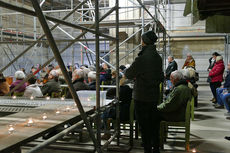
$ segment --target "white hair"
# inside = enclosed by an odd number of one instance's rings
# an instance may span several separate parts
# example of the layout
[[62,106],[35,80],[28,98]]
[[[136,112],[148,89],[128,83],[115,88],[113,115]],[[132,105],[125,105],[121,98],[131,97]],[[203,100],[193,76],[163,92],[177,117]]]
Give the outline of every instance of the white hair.
[[90,69],[88,68],[84,68],[82,69],[84,73],[84,77],[87,77],[89,72],[90,72]]
[[174,70],[171,74],[171,76],[172,76],[175,81],[176,79],[179,80],[183,79],[183,75],[182,72],[181,72],[177,70],[175,72]]
[[74,69],[73,76],[74,78],[76,75],[80,78],[84,78],[84,71],[81,69],[76,69],[75,71]]
[[58,75],[58,71],[56,70],[51,70],[49,74],[53,76],[53,77],[57,77]]
[[182,69],[178,71],[181,72],[184,78],[185,79],[189,79],[190,78],[190,74],[188,69]]
[[15,78],[18,79],[24,79],[25,77],[25,75],[23,71],[16,71],[15,74]]
[[92,80],[96,80],[96,72],[94,71],[90,71],[88,74],[88,78],[91,78]]

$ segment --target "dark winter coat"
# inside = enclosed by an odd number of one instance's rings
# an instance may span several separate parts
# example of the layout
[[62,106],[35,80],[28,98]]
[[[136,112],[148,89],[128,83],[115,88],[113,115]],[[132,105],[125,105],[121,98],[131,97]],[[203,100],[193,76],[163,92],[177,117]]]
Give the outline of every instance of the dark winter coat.
[[48,80],[41,89],[43,95],[45,96],[46,95],[51,96],[52,94],[52,92],[61,92],[61,88],[59,82],[58,82],[53,79],[49,80]]
[[230,71],[228,71],[226,77],[225,76],[224,88],[230,88]]
[[135,80],[134,87],[134,100],[139,101],[149,102],[158,101],[159,97],[159,86],[160,82],[162,82],[164,77],[162,69],[162,59],[156,50],[156,46],[154,45],[148,45],[143,47],[141,51],[138,55],[138,56],[132,64],[126,71],[125,74],[126,78]]
[[175,60],[174,59],[171,63],[170,61],[166,70],[166,79],[169,80],[170,80],[170,76],[172,72],[178,69],[178,68],[177,64]]
[[211,77],[211,82],[222,82],[223,80],[223,75],[225,67],[224,64],[223,60],[219,60],[221,61],[217,61],[212,69],[209,73],[209,77]]
[[[73,86],[75,90],[75,91],[84,90],[89,90],[89,86],[88,85],[84,83],[84,78],[79,78],[81,79],[77,79],[73,82]],[[68,91],[66,97],[67,98],[72,98],[72,96],[69,90]]]

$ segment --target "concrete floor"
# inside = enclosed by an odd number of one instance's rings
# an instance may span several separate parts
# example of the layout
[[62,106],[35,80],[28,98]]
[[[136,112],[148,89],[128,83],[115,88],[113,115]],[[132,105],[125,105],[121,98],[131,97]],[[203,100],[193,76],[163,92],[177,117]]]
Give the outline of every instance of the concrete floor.
[[[226,109],[218,109],[214,108],[210,99],[212,99],[212,95],[209,86],[200,86],[198,87],[199,97],[198,104],[198,108],[195,109],[195,120],[191,121],[190,142],[190,148],[191,150],[195,148],[197,152],[202,153],[230,153],[230,141],[229,141],[223,138],[226,136],[230,136],[230,120],[225,118],[224,113],[228,112],[227,111]],[[168,153],[168,152],[175,153],[181,153],[185,152],[183,147],[183,143],[179,143],[173,142],[172,143],[165,145],[165,150],[160,152],[165,153],[163,152]],[[138,149],[134,147],[134,149],[130,152],[133,153],[142,153],[141,149]]]
[[[212,96],[209,86],[199,86],[198,90],[199,94],[199,101],[198,108],[195,109],[195,120],[191,122],[190,149],[196,149],[198,153],[230,153],[230,141],[224,139],[225,136],[230,136],[230,120],[226,119],[224,115],[226,111],[225,109],[216,109],[212,106],[212,102],[210,100]],[[165,150],[162,150],[161,153],[184,153],[184,143],[173,141],[165,145]],[[141,139],[139,138],[138,140],[134,139],[134,146],[130,153],[143,153],[143,149],[141,146]],[[69,151],[57,150],[53,148],[51,149],[45,149],[40,152],[45,153],[51,153],[49,152],[58,153],[68,153],[79,152],[77,151]],[[82,148],[93,148],[86,145],[83,145]],[[120,141],[122,142],[127,142],[127,138]],[[109,151],[107,152],[114,153],[118,151]],[[129,134],[124,132],[122,134]]]

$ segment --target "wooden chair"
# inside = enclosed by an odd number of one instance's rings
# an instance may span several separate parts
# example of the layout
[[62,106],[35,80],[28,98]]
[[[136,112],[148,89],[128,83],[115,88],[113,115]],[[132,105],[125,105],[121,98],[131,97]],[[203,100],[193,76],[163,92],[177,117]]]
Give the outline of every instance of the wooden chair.
[[[186,109],[185,117],[185,121],[183,122],[175,122],[161,121],[160,126],[160,146],[163,150],[164,148],[164,142],[168,139],[176,139],[185,140],[185,150],[189,151],[189,147],[190,131],[190,126],[191,108],[191,103],[193,102],[194,105],[194,99],[192,96],[192,99],[188,101]],[[185,137],[183,138],[172,138],[168,137],[168,133],[185,133]],[[182,130],[183,128],[184,132],[183,131],[179,131],[177,130]],[[171,130],[174,129],[174,131]]]
[[61,92],[52,92],[51,94],[51,98],[61,98]]
[[24,92],[15,92],[14,91],[13,96],[22,97],[24,94]]
[[[134,107],[135,109],[134,104],[134,100],[131,100],[129,111],[130,111],[129,114],[129,120],[127,121],[120,121],[121,124],[123,124],[123,129],[121,130],[125,130],[126,128],[126,124],[129,124],[129,134],[130,132],[129,140],[129,144],[132,148],[133,144],[133,139],[134,125],[133,127],[134,123],[134,109],[135,111]],[[135,126],[135,135],[137,134],[138,136],[138,132],[137,131],[139,130],[138,127],[139,126]],[[116,125],[116,120],[112,120],[113,125]]]

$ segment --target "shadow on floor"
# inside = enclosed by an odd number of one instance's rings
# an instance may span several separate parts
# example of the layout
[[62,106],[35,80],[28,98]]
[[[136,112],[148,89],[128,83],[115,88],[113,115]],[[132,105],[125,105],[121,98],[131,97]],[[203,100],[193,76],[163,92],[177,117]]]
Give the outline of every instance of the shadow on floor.
[[194,114],[194,118],[197,120],[201,120],[214,119],[215,117],[207,115],[201,114]]

